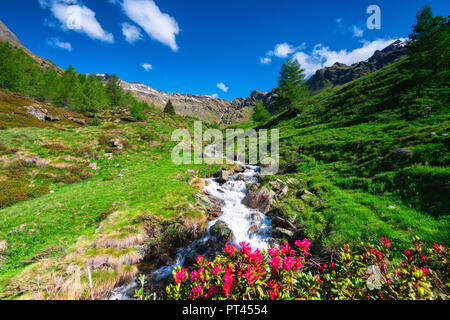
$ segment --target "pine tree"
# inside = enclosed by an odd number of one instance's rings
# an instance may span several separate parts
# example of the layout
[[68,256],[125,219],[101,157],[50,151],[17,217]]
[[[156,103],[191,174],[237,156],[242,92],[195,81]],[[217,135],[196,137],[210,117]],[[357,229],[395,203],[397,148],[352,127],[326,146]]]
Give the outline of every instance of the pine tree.
[[277,97],[275,103],[276,111],[282,111],[288,109],[299,109],[302,101],[310,95],[309,90],[305,83],[305,76],[304,72],[297,60],[288,59],[282,66],[279,77],[278,86],[275,90],[276,90]]
[[266,108],[263,105],[261,101],[256,101],[254,109],[252,116],[252,119],[256,122],[265,122],[270,119],[270,114]]
[[170,115],[175,115],[176,113],[173,105],[171,101],[172,100],[169,100],[166,105],[164,111],[164,113],[166,113]]
[[106,90],[107,96],[112,107],[113,106],[121,106],[123,103],[124,92],[121,86],[120,85],[120,81],[116,74],[114,74],[109,80],[106,85]]
[[71,109],[69,110],[80,111],[84,109],[82,105],[84,100],[83,95],[82,88],[80,84],[79,79],[73,67],[69,66],[67,70],[64,73],[61,79],[57,95],[55,99],[55,104],[61,107]]

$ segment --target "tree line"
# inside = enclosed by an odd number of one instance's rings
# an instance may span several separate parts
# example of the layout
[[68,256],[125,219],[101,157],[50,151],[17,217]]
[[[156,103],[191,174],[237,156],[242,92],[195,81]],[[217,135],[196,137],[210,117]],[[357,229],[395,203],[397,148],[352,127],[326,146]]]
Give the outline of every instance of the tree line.
[[61,75],[53,68],[44,69],[23,50],[12,46],[9,42],[0,42],[0,87],[9,91],[24,93],[44,103],[51,103],[59,107],[76,112],[96,114],[108,107],[130,107],[131,113],[133,117],[140,120],[145,117],[143,111],[151,107],[145,102],[138,101],[130,91],[124,91],[120,84],[119,78],[115,74],[104,84],[101,78],[94,74],[87,75],[76,73],[73,67],[69,66]]

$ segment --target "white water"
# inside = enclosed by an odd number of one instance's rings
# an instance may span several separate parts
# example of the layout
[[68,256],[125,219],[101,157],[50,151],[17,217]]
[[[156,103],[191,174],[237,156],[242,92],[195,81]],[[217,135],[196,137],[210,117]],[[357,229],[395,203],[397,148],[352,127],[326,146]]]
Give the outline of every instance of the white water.
[[[252,184],[256,184],[258,180],[255,176],[260,167],[246,165],[239,162],[234,162],[245,167],[245,172],[232,175],[229,180],[225,184],[221,185],[213,178],[205,179],[207,185],[203,191],[209,195],[224,201],[224,204],[221,209],[222,215],[208,224],[206,235],[202,239],[194,241],[190,246],[178,249],[176,264],[169,266],[165,266],[153,272],[150,276],[157,281],[169,277],[176,266],[183,265],[188,254],[195,246],[210,239],[209,230],[216,222],[220,220],[226,223],[231,230],[234,236],[233,243],[238,246],[242,242],[248,242],[253,249],[263,249],[267,248],[272,228],[271,220],[261,212],[247,207],[242,202],[247,193],[246,185]],[[208,156],[224,157],[219,155],[213,146],[206,146],[204,154]],[[261,226],[257,232],[250,232],[251,226],[256,223]],[[115,298],[120,297],[121,292],[125,291],[120,288],[115,289]],[[244,174],[244,180],[237,180],[240,174]],[[132,288],[132,284],[123,288]],[[121,298],[127,298],[123,293]]]

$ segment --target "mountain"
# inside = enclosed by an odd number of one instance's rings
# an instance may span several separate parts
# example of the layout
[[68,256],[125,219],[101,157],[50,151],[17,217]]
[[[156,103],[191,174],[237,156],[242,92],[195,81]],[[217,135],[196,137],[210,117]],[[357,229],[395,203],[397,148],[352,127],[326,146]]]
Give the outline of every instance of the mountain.
[[[381,69],[405,57],[407,53],[406,44],[407,42],[403,40],[397,40],[382,50],[378,50],[367,60],[356,63],[349,66],[345,64],[336,62],[333,66],[324,68],[317,71],[306,83],[310,88],[313,95],[317,94],[324,90],[333,88],[345,84]],[[257,100],[261,101],[266,108],[271,112],[273,111],[273,103],[275,100],[275,90],[265,93],[258,91],[254,91],[247,99],[241,98],[236,99],[231,103],[232,107],[229,112],[224,115],[223,123],[233,123],[241,121],[245,121],[250,118],[254,104]]]
[[229,101],[207,95],[198,95],[175,93],[169,93],[157,90],[154,89],[146,85],[136,82],[129,82],[121,81],[121,86],[126,90],[132,91],[136,97],[149,103],[160,109],[164,109],[167,102],[171,100],[177,113],[184,116],[192,116],[211,123],[217,123],[221,122],[222,117],[225,113],[229,112],[232,107]]
[[406,56],[407,52],[406,46],[407,42],[403,40],[397,40],[384,49],[375,51],[372,57],[367,60],[356,63],[349,66],[345,64],[337,62],[332,66],[318,70],[307,82],[313,94],[317,94],[326,89],[333,88],[337,86],[342,85],[362,77],[368,74],[378,70]]
[[43,68],[51,68],[55,69],[58,73],[62,73],[64,71],[58,67],[50,61],[42,58],[34,54],[26,48],[13,32],[0,20],[0,41],[6,41],[12,44],[13,46],[21,49],[34,60]]

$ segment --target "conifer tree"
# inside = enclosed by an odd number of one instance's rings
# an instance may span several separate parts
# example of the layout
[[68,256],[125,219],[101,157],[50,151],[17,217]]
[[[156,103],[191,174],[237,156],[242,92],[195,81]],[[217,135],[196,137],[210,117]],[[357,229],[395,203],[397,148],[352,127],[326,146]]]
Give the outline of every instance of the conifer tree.
[[175,115],[176,113],[173,105],[171,101],[172,100],[169,100],[166,105],[164,111],[164,113],[166,113],[170,115]]
[[276,90],[277,97],[275,103],[277,111],[282,111],[288,109],[298,109],[300,106],[300,102],[310,95],[309,90],[305,83],[305,76],[304,72],[297,60],[288,59],[282,66],[279,77],[278,86],[275,90]]

